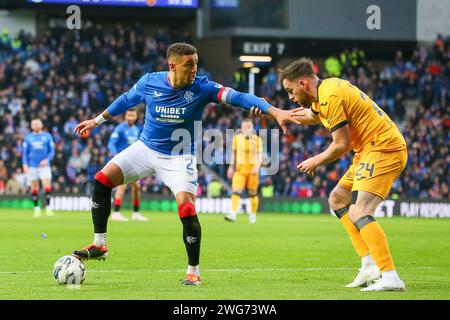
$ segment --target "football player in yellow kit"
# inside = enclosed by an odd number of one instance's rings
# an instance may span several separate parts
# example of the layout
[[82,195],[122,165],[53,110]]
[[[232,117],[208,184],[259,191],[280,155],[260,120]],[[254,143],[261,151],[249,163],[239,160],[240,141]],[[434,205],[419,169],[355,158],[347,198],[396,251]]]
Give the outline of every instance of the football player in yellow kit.
[[[329,205],[341,222],[349,236],[355,249],[362,261],[362,266],[354,281],[345,286],[351,288],[367,286],[360,291],[381,291],[404,290],[405,286],[396,271],[384,231],[374,217],[375,209],[388,195],[393,184],[407,164],[407,149],[405,140],[397,127],[384,111],[369,97],[348,81],[337,78],[319,79],[314,72],[311,60],[303,58],[288,65],[280,74],[280,79],[291,100],[300,106],[294,113],[299,121],[305,125],[321,124],[331,132],[333,140],[325,151],[300,163],[297,168],[301,171],[313,176],[317,167],[335,161],[353,149],[355,153],[352,164],[329,196]],[[252,114],[260,114],[258,109]]]
[[232,182],[231,213],[225,216],[226,221],[236,221],[237,212],[242,192],[247,189],[250,199],[250,206],[249,223],[256,223],[256,215],[259,203],[257,192],[259,180],[259,172],[262,161],[262,139],[255,133],[252,120],[249,118],[244,118],[241,124],[241,132],[237,134],[233,137],[233,156],[227,174],[230,179],[232,176]]

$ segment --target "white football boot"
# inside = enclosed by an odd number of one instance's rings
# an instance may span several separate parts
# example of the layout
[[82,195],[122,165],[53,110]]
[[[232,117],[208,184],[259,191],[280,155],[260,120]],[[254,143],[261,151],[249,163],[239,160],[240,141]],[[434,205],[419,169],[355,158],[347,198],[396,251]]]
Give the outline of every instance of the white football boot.
[[122,216],[120,212],[114,212],[111,216],[112,221],[120,221],[124,222],[128,221],[128,218],[127,218],[123,216]]
[[229,214],[225,214],[224,217],[225,220],[231,222],[236,222],[236,214],[231,213]]
[[372,291],[404,291],[405,289],[405,285],[403,281],[397,277],[381,277],[381,279],[377,280],[371,285],[367,287],[360,290],[361,291],[365,292]]
[[365,268],[361,268],[358,274],[352,283],[345,285],[346,288],[355,288],[359,287],[368,286],[374,282],[376,280],[381,278],[381,273],[376,265],[372,265]]
[[141,221],[145,222],[148,221],[148,218],[147,218],[139,213],[140,212],[133,212],[132,216],[132,220]]
[[47,217],[53,217],[54,215],[53,211],[50,209],[52,208],[46,207],[46,213]]
[[255,213],[250,213],[249,216],[249,221],[251,224],[256,223],[256,220],[257,218]]
[[41,208],[39,207],[34,207],[34,217],[37,218],[41,217]]

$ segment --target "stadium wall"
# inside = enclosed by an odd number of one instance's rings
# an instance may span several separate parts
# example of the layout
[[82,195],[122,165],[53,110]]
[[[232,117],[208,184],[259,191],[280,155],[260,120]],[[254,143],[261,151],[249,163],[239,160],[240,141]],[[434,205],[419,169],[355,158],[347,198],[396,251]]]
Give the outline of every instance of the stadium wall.
[[2,33],[5,28],[13,36],[15,36],[22,30],[34,36],[36,35],[36,15],[34,12],[22,10],[13,10],[15,11],[7,10],[0,10],[0,30]]
[[[432,218],[450,218],[450,201],[443,199],[436,200],[403,198],[395,200],[391,199],[383,201],[376,210],[375,217],[385,217],[389,218],[394,216],[409,217]],[[260,198],[260,212],[267,213],[316,214],[325,214],[330,213],[327,199],[321,198],[310,198],[306,199],[286,198],[269,199]],[[51,201],[52,208],[57,211],[89,211],[91,202],[90,197],[85,196],[63,195],[55,195]],[[177,207],[176,202],[172,198],[143,195],[141,202],[141,210],[153,212],[159,211],[166,212],[177,212]],[[229,213],[231,206],[230,198],[196,198],[196,210],[200,213]],[[22,196],[7,196],[3,195],[0,199],[0,208],[29,209],[33,208],[33,203],[28,197]],[[239,214],[247,212],[250,207],[249,199],[241,199]],[[129,199],[125,199],[123,206],[126,210],[132,207]]]
[[417,40],[421,42],[431,42],[435,40],[437,34],[441,34],[444,36],[450,36],[450,8],[448,0],[418,0],[417,7]]
[[232,59],[232,54],[231,50],[232,46],[232,42],[231,38],[223,37],[217,38],[208,38],[195,41],[194,45],[198,48],[199,58],[207,70],[211,71],[215,76],[214,81],[221,83],[225,85],[229,84],[230,78],[230,70],[236,70],[240,67],[237,59]]
[[[307,0],[290,0],[285,2],[285,15],[287,19],[286,28],[269,28],[228,27],[212,30],[208,14],[204,14],[205,20],[203,24],[205,36],[250,36],[273,37],[302,38],[364,40],[387,40],[416,41],[416,33],[417,1],[399,0],[394,1],[384,0],[342,0],[338,1],[328,0],[311,1]],[[376,5],[380,8],[381,16],[381,29],[369,29],[366,22],[371,14],[366,12],[371,5]],[[203,6],[206,13],[210,11],[209,1],[204,1]]]

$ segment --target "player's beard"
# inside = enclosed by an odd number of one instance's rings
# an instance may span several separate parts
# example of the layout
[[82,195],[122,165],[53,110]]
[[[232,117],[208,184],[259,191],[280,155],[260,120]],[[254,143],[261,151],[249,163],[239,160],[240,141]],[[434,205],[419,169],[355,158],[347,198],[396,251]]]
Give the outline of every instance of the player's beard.
[[298,105],[300,106],[307,107],[311,106],[312,102],[314,101],[314,97],[310,95],[306,92],[300,92],[299,94]]

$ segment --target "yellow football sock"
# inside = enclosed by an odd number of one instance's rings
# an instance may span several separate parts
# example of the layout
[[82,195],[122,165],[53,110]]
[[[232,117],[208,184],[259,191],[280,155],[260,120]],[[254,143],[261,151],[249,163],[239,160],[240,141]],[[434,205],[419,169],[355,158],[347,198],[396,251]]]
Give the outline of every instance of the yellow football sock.
[[394,270],[395,268],[391,254],[389,248],[386,236],[383,230],[377,221],[371,216],[365,216],[356,221],[355,224],[360,231],[361,236],[364,241],[367,245],[370,251],[371,256],[379,268],[382,273],[387,271]]
[[255,213],[256,214],[258,209],[259,203],[259,197],[256,195],[250,197],[250,203],[251,213]]
[[240,198],[241,198],[239,194],[233,193],[231,197],[231,210],[234,214],[235,213],[237,212],[240,200]]
[[370,254],[369,252],[369,248],[366,244],[361,235],[359,231],[351,220],[348,213],[348,209],[347,212],[342,215],[339,219],[345,229],[351,240],[353,246],[360,258],[364,257]]

